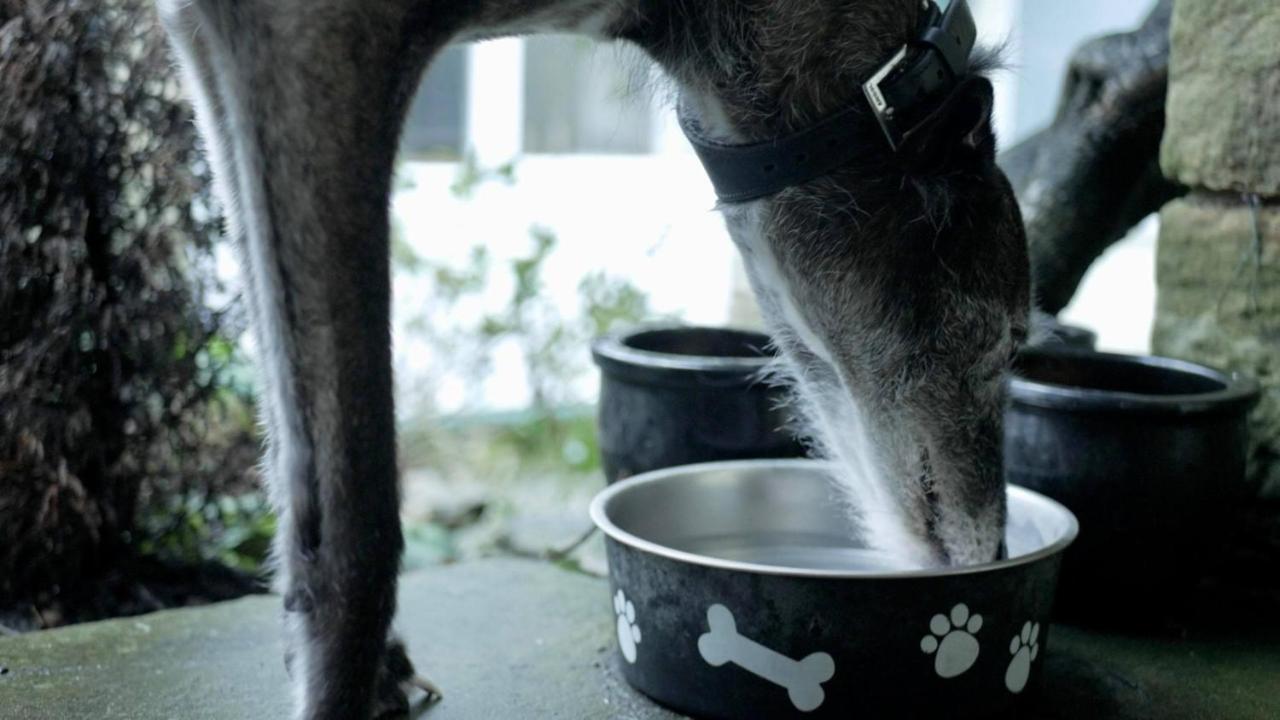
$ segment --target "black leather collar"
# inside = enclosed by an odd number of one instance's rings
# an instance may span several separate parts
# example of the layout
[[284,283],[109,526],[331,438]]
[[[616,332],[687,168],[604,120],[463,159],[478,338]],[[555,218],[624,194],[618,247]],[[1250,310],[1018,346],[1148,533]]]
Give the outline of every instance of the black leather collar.
[[[709,176],[721,202],[741,202],[764,197],[823,176],[868,151],[866,107],[854,107],[838,112],[799,132],[768,141],[742,145],[728,145],[708,139],[680,107],[680,123]],[[895,151],[916,131],[967,70],[977,30],[966,0],[925,0],[920,32],[914,41],[902,46],[863,86],[864,95],[889,147]]]

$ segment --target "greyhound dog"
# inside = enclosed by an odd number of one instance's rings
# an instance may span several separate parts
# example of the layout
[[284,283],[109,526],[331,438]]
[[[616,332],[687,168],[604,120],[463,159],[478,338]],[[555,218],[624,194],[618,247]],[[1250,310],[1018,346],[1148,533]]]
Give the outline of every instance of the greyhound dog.
[[1000,454],[1004,371],[1027,332],[1030,299],[1024,234],[1013,192],[994,162],[990,86],[981,63],[953,47],[938,20],[964,1],[902,0],[158,0],[215,171],[215,189],[227,211],[227,231],[240,245],[263,370],[261,405],[268,436],[265,467],[280,523],[275,545],[278,589],[283,593],[296,717],[320,720],[376,717],[403,712],[414,671],[401,644],[389,638],[401,549],[391,371],[388,197],[403,117],[426,65],[447,44],[518,34],[566,32],[635,43],[665,71],[679,89],[682,122],[718,188],[723,212],[817,445],[832,458],[868,540],[917,566],[991,561],[1001,553],[1006,506]]

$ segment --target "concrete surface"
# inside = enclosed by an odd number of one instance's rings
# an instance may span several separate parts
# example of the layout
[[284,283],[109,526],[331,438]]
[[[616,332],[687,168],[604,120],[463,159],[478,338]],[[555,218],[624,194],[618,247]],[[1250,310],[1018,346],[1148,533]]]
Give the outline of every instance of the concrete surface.
[[[502,559],[472,562],[412,573],[401,580],[399,628],[419,669],[445,689],[446,697],[421,715],[432,720],[603,717],[658,720],[677,717],[640,698],[612,669],[613,629],[606,581],[540,562]],[[0,640],[0,717],[4,720],[243,720],[289,717],[288,680],[282,664],[278,598],[263,595],[202,608],[166,611],[144,616],[88,624]]]
[[[418,715],[429,720],[559,718],[625,718],[629,720],[669,720],[677,717],[640,697],[616,674],[607,580],[561,569],[553,563],[505,558],[475,561],[410,573],[402,582],[399,628],[408,641],[416,664],[444,688],[447,698]],[[254,597],[202,608],[170,611],[0,639],[0,718],[7,720],[245,720],[288,717],[287,679],[280,659],[279,604],[275,597]],[[1274,622],[1190,638],[1164,639],[1114,636],[1056,625],[1045,662],[1048,680],[1036,717],[1046,720],[1073,719],[1263,720],[1280,717],[1280,625]]]

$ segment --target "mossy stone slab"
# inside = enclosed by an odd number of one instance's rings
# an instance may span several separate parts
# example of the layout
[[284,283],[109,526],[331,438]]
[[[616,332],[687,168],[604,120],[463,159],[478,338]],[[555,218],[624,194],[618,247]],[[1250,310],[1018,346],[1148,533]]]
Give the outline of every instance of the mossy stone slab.
[[[639,720],[663,720],[679,717],[650,703],[627,686],[613,668],[613,625],[609,618],[611,602],[606,581],[537,561],[493,559],[414,572],[402,577],[397,627],[420,671],[442,686],[447,696],[421,714],[430,720],[618,717]],[[263,595],[200,608],[174,610],[0,639],[0,719],[7,720],[242,720],[289,718],[289,686],[283,664],[279,598]]]
[[[677,717],[644,699],[626,686],[616,671],[608,582],[532,560],[491,559],[415,572],[402,579],[399,627],[419,668],[443,686],[447,697],[420,715],[431,720],[474,720],[554,718],[625,718],[631,720],[670,720]],[[288,684],[281,659],[278,598],[256,597],[210,606],[82,625],[0,640],[0,718],[7,720],[246,720],[289,717]],[[1055,626],[1050,650],[1041,658],[1048,670],[1038,717],[1045,720],[1166,718],[1173,720],[1280,718],[1280,631],[1250,626],[1210,637],[1174,640],[1119,636]],[[990,638],[992,653],[1006,650],[1000,638]]]

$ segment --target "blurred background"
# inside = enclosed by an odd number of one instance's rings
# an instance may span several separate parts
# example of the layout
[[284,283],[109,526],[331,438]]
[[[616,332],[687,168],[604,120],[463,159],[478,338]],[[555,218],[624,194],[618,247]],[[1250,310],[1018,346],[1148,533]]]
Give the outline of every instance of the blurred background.
[[[760,321],[736,252],[714,207],[714,193],[674,118],[669,88],[653,68],[630,47],[599,45],[576,36],[502,40],[451,49],[430,69],[413,108],[402,147],[401,182],[393,203],[400,251],[396,282],[396,366],[406,465],[406,513],[430,519],[446,495],[428,489],[468,482],[491,485],[505,477],[525,518],[539,502],[531,475],[563,476],[565,467],[594,476],[596,457],[591,429],[597,377],[589,362],[587,339],[617,323],[673,317],[692,324],[754,326]],[[1151,8],[1147,1],[1054,3],[977,0],[973,5],[983,44],[1004,46],[1008,69],[996,75],[996,129],[1005,148],[1049,123],[1055,115],[1070,52],[1088,37],[1134,28]],[[1101,349],[1147,352],[1155,302],[1154,251],[1157,218],[1153,215],[1095,264],[1061,319],[1095,329]],[[440,431],[436,419],[495,432],[515,428],[544,447],[527,457],[502,457],[489,434],[479,444],[432,442]],[[547,531],[560,524],[572,526],[597,484],[593,480],[561,482],[545,501]]]
[[[189,113],[147,2],[60,0],[39,5],[0,0],[0,76],[7,98],[0,120],[8,166],[0,156],[0,186],[18,198],[0,205],[5,326],[0,339],[0,517],[9,536],[0,551],[0,626],[35,627],[233,595],[255,586],[274,523],[256,483],[253,346],[239,305],[240,281],[234,251],[218,232],[218,210],[208,194],[208,168],[195,148]],[[716,212],[711,187],[675,122],[668,86],[636,52],[570,36],[501,40],[448,49],[428,72],[408,119],[392,206],[394,224],[395,358],[409,567],[494,552],[542,555],[571,543],[586,527],[584,504],[602,483],[593,425],[597,378],[589,357],[590,338],[615,328],[655,319],[750,327],[759,320],[735,251]],[[1150,8],[1150,2],[972,0],[982,43],[1004,46],[1008,69],[996,75],[996,128],[1004,148],[1048,123],[1055,111],[1071,51],[1085,38],[1134,27]],[[1154,218],[1148,218],[1096,263],[1062,318],[1097,330],[1100,348],[1136,352],[1148,349],[1154,302]],[[601,563],[588,553],[563,560],[589,570]],[[68,576],[96,577],[91,587],[67,588]],[[108,581],[90,571],[109,567]]]
[[[403,184],[393,203],[405,249],[430,264],[456,269],[471,267],[474,249],[483,247],[488,263],[499,268],[533,251],[535,228],[552,234],[556,244],[542,265],[545,299],[566,319],[583,310],[577,290],[582,279],[600,271],[643,292],[649,310],[701,324],[753,323],[753,306],[734,248],[713,208],[715,196],[674,119],[664,84],[631,48],[602,46],[574,36],[503,40],[450,49],[429,72],[411,115],[403,147]],[[1070,4],[977,0],[973,4],[984,44],[1003,45],[1009,68],[997,76],[996,124],[1002,147],[1014,144],[1053,119],[1070,51],[1086,38],[1135,26],[1150,8],[1148,3],[1093,0]],[[492,345],[490,371],[481,383],[440,369],[430,343],[419,342],[413,329],[433,288],[406,270],[397,285],[400,383],[406,400],[428,385],[434,411],[526,407],[534,390],[514,337]],[[1154,217],[1096,265],[1063,319],[1095,328],[1102,349],[1146,351],[1154,303],[1153,252]],[[509,284],[499,275],[467,301],[468,307],[495,310],[510,294]],[[586,372],[569,390],[573,399],[590,399],[592,377]],[[468,191],[447,193],[462,178]],[[409,413],[422,397],[401,405]]]

